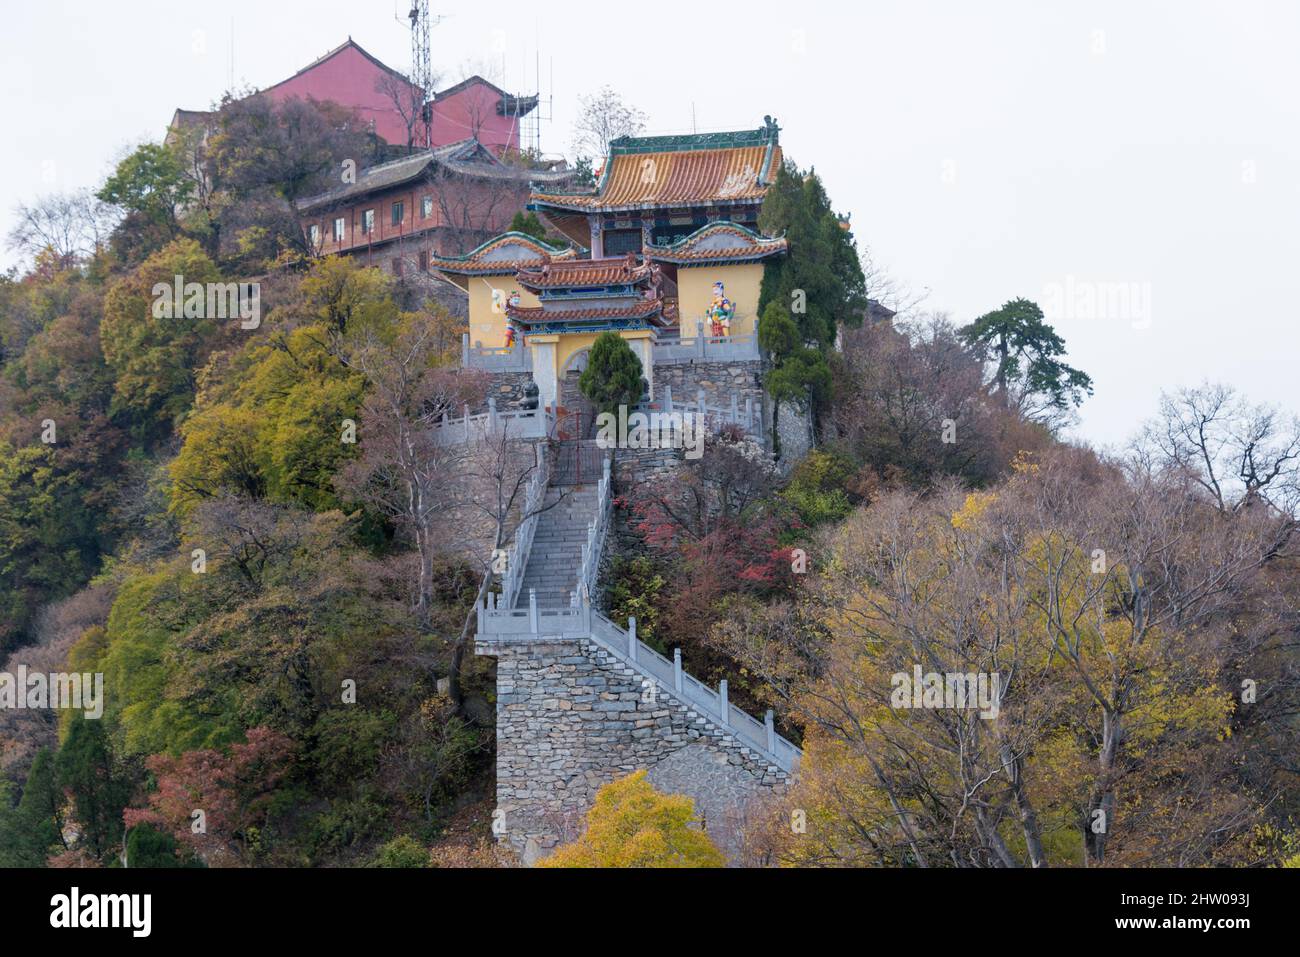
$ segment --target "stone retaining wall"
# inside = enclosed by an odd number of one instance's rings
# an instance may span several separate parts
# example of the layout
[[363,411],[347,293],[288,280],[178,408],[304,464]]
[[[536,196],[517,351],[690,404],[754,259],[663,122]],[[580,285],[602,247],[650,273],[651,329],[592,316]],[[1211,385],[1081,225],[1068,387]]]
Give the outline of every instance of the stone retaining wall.
[[699,391],[704,390],[707,405],[730,408],[732,396],[736,396],[739,406],[743,409],[746,398],[751,398],[758,407],[762,405],[764,393],[762,382],[763,364],[760,360],[726,362],[689,362],[669,364],[656,364],[654,368],[655,399],[662,400],[664,386],[670,386],[674,402],[695,402]]
[[649,780],[662,791],[692,796],[707,833],[730,859],[737,855],[747,806],[754,797],[785,786],[789,776],[717,724],[643,676],[592,639],[555,637],[526,640],[476,640],[475,653],[497,657],[497,800],[505,828],[500,836],[529,864],[582,832],[585,814],[600,786],[639,769],[647,769]]

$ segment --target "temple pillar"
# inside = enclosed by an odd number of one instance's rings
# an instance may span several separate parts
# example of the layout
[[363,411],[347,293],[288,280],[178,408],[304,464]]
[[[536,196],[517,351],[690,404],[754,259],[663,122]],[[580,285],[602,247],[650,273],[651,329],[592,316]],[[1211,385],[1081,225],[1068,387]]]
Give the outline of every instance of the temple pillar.
[[527,337],[527,343],[532,352],[533,378],[539,389],[539,404],[541,408],[556,407],[559,398],[558,371],[556,366],[558,335],[534,335]]
[[650,330],[636,330],[634,331],[624,331],[622,335],[639,359],[641,363],[643,375],[648,383],[650,401],[654,399],[653,350],[654,333]]

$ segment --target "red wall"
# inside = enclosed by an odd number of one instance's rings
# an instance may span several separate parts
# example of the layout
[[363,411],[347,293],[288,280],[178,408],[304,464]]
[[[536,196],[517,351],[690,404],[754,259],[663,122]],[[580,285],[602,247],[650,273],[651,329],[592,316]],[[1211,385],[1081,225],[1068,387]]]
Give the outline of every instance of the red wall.
[[[430,245],[440,254],[457,255],[468,251],[487,237],[504,231],[512,218],[527,203],[529,188],[525,182],[515,185],[449,178],[432,184],[420,183],[378,192],[332,209],[318,210],[301,218],[303,229],[309,236],[309,227],[314,224],[320,228],[319,254],[326,255],[361,249],[429,230],[439,229],[448,235],[438,235]],[[375,228],[368,234],[361,231],[362,213],[368,209],[375,210]],[[345,236],[339,244],[333,240],[332,225],[336,216],[345,218]],[[392,207],[394,200],[403,202],[403,221],[397,225],[392,225]],[[433,200],[430,217],[422,216],[422,199],[427,196]],[[444,242],[449,237],[470,243],[466,249]]]
[[331,100],[355,109],[366,123],[374,122],[376,132],[392,144],[405,145],[407,140],[405,124],[395,110],[389,97],[376,89],[376,81],[388,74],[355,48],[348,46],[323,62],[265,91],[267,95],[278,101],[293,97]]
[[443,99],[436,100],[433,105],[433,146],[441,145],[473,137],[498,154],[507,147],[517,149],[519,142],[518,118],[498,115],[497,107],[501,99],[499,94],[486,84],[475,83]]
[[[376,82],[389,74],[353,46],[345,46],[339,52],[306,71],[263,92],[278,101],[293,97],[331,100],[355,109],[366,123],[374,122],[376,132],[391,144],[406,146],[407,127],[389,97],[376,89]],[[497,115],[498,94],[483,83],[473,85],[433,104],[432,145],[437,146],[459,141],[475,135],[494,152],[519,145],[516,118]]]

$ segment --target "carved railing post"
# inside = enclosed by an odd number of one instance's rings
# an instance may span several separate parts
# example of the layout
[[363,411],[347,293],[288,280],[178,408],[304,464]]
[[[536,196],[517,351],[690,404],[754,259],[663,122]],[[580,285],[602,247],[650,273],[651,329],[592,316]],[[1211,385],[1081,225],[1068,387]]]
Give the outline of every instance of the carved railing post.
[[765,722],[767,745],[767,751],[774,754],[776,750],[776,736],[774,722],[774,713],[772,709],[768,709],[765,715]]
[[726,679],[721,679],[719,683],[719,694],[721,719],[724,726],[730,726],[728,690],[728,683]]
[[530,588],[529,599],[529,611],[530,629],[532,634],[536,635],[540,633],[539,617],[536,592],[536,588]]
[[683,687],[681,652],[681,648],[674,648],[673,659],[674,689],[680,694]]

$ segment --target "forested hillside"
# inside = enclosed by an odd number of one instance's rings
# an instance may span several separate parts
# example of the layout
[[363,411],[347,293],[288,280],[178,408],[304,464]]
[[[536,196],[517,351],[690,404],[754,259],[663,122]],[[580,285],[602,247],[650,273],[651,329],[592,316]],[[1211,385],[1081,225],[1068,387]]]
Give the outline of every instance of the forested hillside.
[[[326,186],[342,160],[373,148],[355,120],[322,103],[226,101],[197,180],[186,167],[196,145],[141,145],[94,194],[36,202],[13,238],[31,262],[0,281],[0,672],[103,673],[103,718],[50,709],[0,709],[0,866],[488,866],[510,862],[492,848],[494,666],[464,652],[474,597],[495,585],[488,555],[470,556],[436,516],[456,495],[457,474],[421,474],[421,437],[444,412],[484,400],[485,381],[459,369],[461,322],[405,282],[345,258],[313,258],[289,204]],[[960,321],[907,308],[893,321],[872,321],[867,298],[884,296],[817,177],[788,164],[764,204],[762,227],[788,235],[793,254],[767,267],[759,332],[776,409],[811,409],[821,442],[788,473],[739,430],[726,430],[670,478],[618,490],[619,542],[603,605],[705,682],[729,679],[734,702],[756,714],[773,707],[781,733],[805,748],[798,779],[748,823],[746,864],[809,866],[1278,865],[1300,857],[1298,752],[1300,422],[1215,385],[1172,393],[1125,451],[1109,454],[1065,442],[1060,431],[1093,387],[1035,304],[1021,298]],[[155,288],[191,281],[260,283],[260,322],[158,316]],[[893,680],[914,671],[1000,675],[997,714],[923,706]],[[690,820],[678,802],[643,797],[640,779],[622,785],[624,814]],[[607,845],[562,852],[560,862],[656,864],[666,860]],[[691,863],[721,863],[691,832]]]

